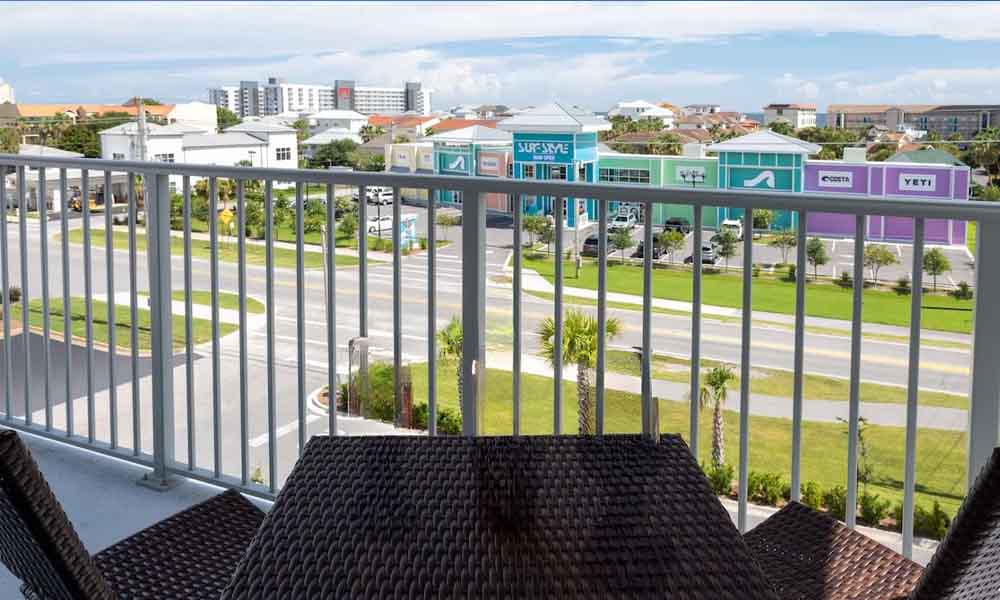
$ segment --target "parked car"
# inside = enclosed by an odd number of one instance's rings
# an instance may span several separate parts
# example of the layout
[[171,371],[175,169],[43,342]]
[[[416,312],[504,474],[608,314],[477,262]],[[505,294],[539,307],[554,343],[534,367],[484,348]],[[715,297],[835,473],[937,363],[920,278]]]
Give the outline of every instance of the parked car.
[[367,190],[367,200],[369,204],[391,205],[393,201],[393,191],[389,188],[381,187],[383,188],[371,188]]
[[724,219],[720,225],[720,232],[725,231],[729,231],[735,235],[737,239],[742,241],[744,233],[742,220],[732,219]]
[[620,212],[612,221],[609,226],[612,229],[626,229],[630,230],[635,228],[637,224],[637,220],[635,215],[631,213],[621,214]]
[[673,231],[679,231],[686,236],[691,230],[690,222],[687,219],[679,217],[671,217],[673,218],[668,218],[664,224],[663,230],[664,232]]
[[[714,265],[718,258],[715,246],[711,244],[702,244],[702,263],[707,264]],[[684,263],[687,264],[693,264],[694,259],[693,254],[685,258]]]
[[[581,250],[581,254],[587,256],[599,256],[599,235],[593,234],[586,239],[583,244]],[[606,249],[609,254],[613,253],[614,247],[611,242],[609,234],[606,245]]]
[[367,230],[369,234],[378,234],[380,231],[392,233],[393,221],[392,217],[387,215],[380,217],[375,215],[369,217],[368,220]]
[[[129,221],[129,211],[120,211],[114,213],[112,218],[114,225],[127,225]],[[145,224],[145,218],[144,211],[140,210],[136,214],[136,222],[139,224]]]
[[[662,256],[663,252],[662,248],[658,245],[657,236],[654,235],[652,256],[653,260],[658,260]],[[640,240],[635,251],[632,256],[636,258],[644,258],[644,240]]]

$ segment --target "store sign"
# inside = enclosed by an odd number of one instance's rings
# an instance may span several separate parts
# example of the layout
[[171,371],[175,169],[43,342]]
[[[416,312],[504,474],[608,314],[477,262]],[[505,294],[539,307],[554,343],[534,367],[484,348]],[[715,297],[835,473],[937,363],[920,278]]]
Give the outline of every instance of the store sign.
[[753,167],[730,167],[728,177],[728,187],[742,189],[767,190],[792,191],[793,187],[792,171],[785,169],[776,170],[772,169],[761,169]]
[[502,176],[502,162],[503,154],[492,152],[480,152],[478,158],[478,174],[497,177]]
[[704,183],[706,175],[705,174],[705,168],[700,166],[677,166],[675,171],[677,180],[689,184],[693,184]]
[[422,151],[417,154],[418,168],[420,169],[429,170],[433,170],[433,151]]
[[409,156],[408,152],[402,151],[397,151],[395,154],[395,160],[398,162],[402,162],[404,163],[409,161]]
[[338,97],[345,99],[349,99],[352,94],[352,88],[348,87],[340,87],[338,90]]
[[440,159],[441,171],[450,173],[469,174],[469,158],[464,154],[452,154],[442,153]]
[[933,192],[936,190],[936,175],[932,174],[917,174],[903,172],[899,174],[898,185],[900,191]]
[[821,188],[852,188],[854,181],[853,177],[854,173],[850,171],[841,171],[819,170],[817,177],[817,186]]
[[515,160],[519,162],[569,163],[573,161],[573,143],[566,141],[542,141],[520,140],[515,142]]
[[498,159],[493,157],[485,157],[481,159],[481,168],[484,170],[489,170],[494,171],[498,169],[499,163]]

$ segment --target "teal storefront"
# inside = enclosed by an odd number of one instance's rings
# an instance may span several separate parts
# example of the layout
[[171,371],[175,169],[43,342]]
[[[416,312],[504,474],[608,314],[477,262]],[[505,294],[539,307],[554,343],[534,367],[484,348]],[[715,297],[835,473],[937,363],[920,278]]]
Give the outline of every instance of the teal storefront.
[[[480,162],[480,155],[485,153],[490,156],[492,162],[497,163],[496,155],[510,151],[511,137],[509,133],[477,125],[462,129],[432,136],[426,139],[434,143],[434,172],[445,175],[470,176],[487,174],[487,169]],[[450,190],[435,190],[437,202],[448,204],[462,204],[461,191]],[[495,170],[488,173],[493,176],[503,177],[506,173],[494,172]]]

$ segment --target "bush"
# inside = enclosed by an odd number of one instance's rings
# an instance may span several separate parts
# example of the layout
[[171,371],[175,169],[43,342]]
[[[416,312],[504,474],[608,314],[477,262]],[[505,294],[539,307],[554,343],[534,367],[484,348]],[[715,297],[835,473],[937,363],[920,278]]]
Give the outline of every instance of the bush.
[[787,270],[786,281],[793,282],[796,280],[796,264],[789,264]]
[[757,264],[753,264],[752,267],[752,277],[756,278],[760,276],[761,271],[761,267]]
[[20,301],[22,294],[21,289],[17,286],[10,286],[8,289],[8,299],[9,303],[15,303]]
[[863,492],[859,498],[859,504],[860,518],[861,522],[873,526],[877,526],[882,520],[888,516],[891,504],[888,500],[881,499],[880,495]]
[[427,238],[423,237],[422,237],[420,238],[419,239],[419,246],[421,250],[426,250],[428,246],[428,242]]
[[[932,507],[929,511],[921,505],[915,505],[914,516],[914,535],[939,540],[944,538],[950,525],[950,518],[941,507],[938,501],[935,501]],[[898,503],[893,507],[893,517],[897,524],[897,532],[902,530],[902,504]]]
[[970,300],[973,298],[974,294],[969,285],[966,281],[960,281],[957,285],[957,289],[950,292],[953,297],[959,300]]
[[734,477],[734,469],[732,465],[724,464],[718,467],[712,466],[703,466],[703,470],[708,478],[711,488],[716,495],[723,496],[730,495],[732,491],[732,485]]
[[897,294],[902,295],[909,295],[911,291],[910,279],[904,275],[899,278],[896,283],[893,289]]
[[851,275],[846,271],[842,271],[838,280],[838,285],[843,288],[848,289],[853,288],[853,281]]
[[[394,377],[394,368],[390,362],[370,362],[368,369],[368,392],[367,396],[360,387],[362,383],[358,372],[352,375],[350,384],[357,393],[361,401],[361,411],[364,416],[390,422],[395,421],[395,402],[393,381]],[[341,384],[337,400],[339,410],[346,410],[347,392],[347,384]]]
[[835,486],[822,494],[823,503],[831,516],[843,521],[846,514],[846,489],[842,486]]
[[801,484],[800,489],[800,501],[801,503],[814,509],[819,509],[822,504],[822,491],[818,483],[814,481],[808,481]]
[[[437,434],[459,435],[462,431],[462,421],[460,413],[453,409],[446,407],[439,407],[437,417]],[[414,406],[412,411],[413,419],[412,428],[425,430],[428,428],[427,421],[429,408],[427,404],[419,404]]]
[[748,500],[767,505],[777,505],[779,500],[782,498],[784,484],[780,475],[773,473],[766,473],[750,472],[748,478]]

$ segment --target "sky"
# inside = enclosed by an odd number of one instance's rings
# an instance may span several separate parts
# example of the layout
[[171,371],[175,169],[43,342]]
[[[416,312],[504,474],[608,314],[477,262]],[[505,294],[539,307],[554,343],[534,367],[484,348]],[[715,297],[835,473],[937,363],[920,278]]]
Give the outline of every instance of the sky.
[[515,106],[536,105],[555,100],[603,112],[619,101],[639,99],[677,104],[716,103],[729,110],[756,112],[770,102],[815,103],[822,113],[829,103],[1000,103],[1000,3],[793,3],[570,3],[437,2],[415,3],[169,3],[0,3],[0,77],[15,87],[18,102],[121,102],[137,94],[166,101],[207,100],[207,88],[277,75],[293,83],[332,84],[334,79],[355,79],[359,85],[401,85],[405,81],[420,81],[434,90],[434,108],[446,108],[458,104],[501,103]]

